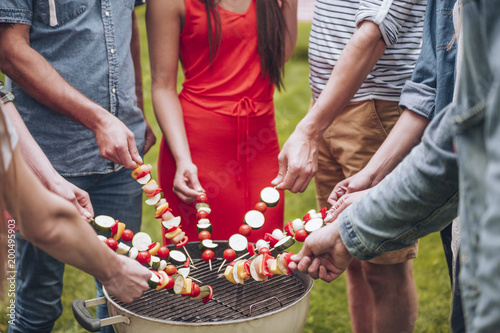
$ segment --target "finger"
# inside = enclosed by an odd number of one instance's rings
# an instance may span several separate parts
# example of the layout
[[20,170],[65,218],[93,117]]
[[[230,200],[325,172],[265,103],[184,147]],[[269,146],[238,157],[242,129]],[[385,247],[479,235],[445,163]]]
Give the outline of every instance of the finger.
[[293,261],[288,264],[288,268],[292,271],[294,271],[298,269],[298,266],[296,262]]
[[338,276],[332,272],[328,271],[325,266],[321,265],[320,264],[319,271],[319,278],[326,282],[330,283],[331,282],[335,280]]
[[308,274],[315,279],[318,279],[319,277],[319,272],[320,262],[318,258],[314,258],[314,260],[313,260],[308,268]]
[[128,149],[129,150],[131,159],[137,164],[131,167],[129,168],[131,169],[135,168],[138,166],[143,164],[143,160],[137,148],[134,135],[132,133],[131,135],[127,137]]
[[281,186],[283,182],[287,172],[287,167],[288,159],[285,157],[283,157],[281,152],[278,158],[279,164],[279,169],[278,174],[275,179],[272,180],[271,183],[273,186],[277,186],[278,189],[282,190],[286,189]]
[[307,256],[304,256],[300,261],[297,266],[298,270],[304,273],[306,273],[308,272],[308,268],[311,263],[311,258]]

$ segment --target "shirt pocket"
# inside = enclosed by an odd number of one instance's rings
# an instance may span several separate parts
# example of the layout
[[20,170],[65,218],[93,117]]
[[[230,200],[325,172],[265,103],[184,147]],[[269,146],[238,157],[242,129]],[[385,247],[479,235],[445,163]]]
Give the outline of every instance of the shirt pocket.
[[452,122],[456,133],[459,134],[466,132],[472,128],[485,122],[487,102],[486,99],[482,99],[477,103],[473,106],[468,108],[459,107],[457,115],[452,118]]
[[130,9],[134,9],[134,8],[136,1],[134,0],[121,0],[123,1],[125,6]]
[[86,11],[88,7],[87,1],[83,0],[39,0],[34,2],[34,19],[51,27],[60,27],[77,17]]

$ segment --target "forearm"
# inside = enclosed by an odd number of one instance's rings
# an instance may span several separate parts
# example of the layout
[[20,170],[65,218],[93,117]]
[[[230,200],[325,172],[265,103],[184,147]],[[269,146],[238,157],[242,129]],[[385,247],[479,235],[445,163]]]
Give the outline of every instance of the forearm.
[[382,182],[373,188],[360,200],[356,202],[339,215],[339,228],[344,242],[351,253],[358,259],[367,260],[386,252],[403,248],[410,245],[418,238],[435,231],[440,230],[450,223],[457,214],[458,200],[458,168],[456,155],[453,151],[453,144],[450,114],[443,111],[442,115],[437,117],[430,125],[423,138],[422,143],[415,148]]
[[75,207],[67,201],[47,190],[41,183],[24,161],[18,148],[14,152],[13,158],[6,175],[6,186],[2,186],[2,194],[8,211],[14,216],[21,234],[29,241],[55,258],[74,266],[100,278],[107,278],[112,272],[107,263],[113,261],[113,253],[97,238],[96,234],[88,223],[83,221]]
[[18,147],[24,159],[28,165],[47,188],[51,180],[60,175],[55,170],[50,162],[30,133],[15,107],[13,103],[8,103],[4,105],[4,109],[11,120],[20,138],[23,138],[18,142]]
[[30,47],[29,40],[29,26],[15,24],[12,28],[2,29],[0,39],[0,64],[2,72],[22,87],[35,99],[56,111],[80,123],[95,132],[97,128],[105,126],[104,122],[111,114],[78,91],[68,83],[64,79],[43,56]]
[[371,187],[379,183],[407,156],[411,149],[419,143],[425,129],[429,122],[427,118],[419,115],[409,110],[405,110],[402,114],[384,142],[363,170],[371,180]]
[[299,123],[298,128],[312,136],[321,136],[326,129],[350,101],[358,90],[368,74],[383,54],[386,48],[377,25],[368,21],[364,21],[357,29],[348,43],[343,50],[338,60],[324,89],[304,119]]
[[295,48],[297,40],[297,0],[284,0],[282,6],[282,11],[285,21],[286,25],[285,38],[285,61],[289,60]]

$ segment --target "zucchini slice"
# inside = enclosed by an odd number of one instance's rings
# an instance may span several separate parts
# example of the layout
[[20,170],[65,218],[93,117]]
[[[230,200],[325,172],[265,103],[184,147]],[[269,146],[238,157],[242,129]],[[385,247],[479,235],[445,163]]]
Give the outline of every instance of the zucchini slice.
[[264,225],[265,219],[264,215],[259,211],[255,210],[250,210],[245,214],[244,219],[245,223],[247,224],[254,230],[261,228]]
[[290,236],[286,236],[275,244],[275,249],[279,251],[282,251],[288,248],[294,244],[295,242],[294,238],[293,238]]
[[98,232],[106,233],[111,231],[111,226],[113,226],[116,222],[116,220],[110,216],[106,215],[100,215],[95,217],[93,221],[93,225],[94,229]]
[[234,281],[239,284],[244,284],[244,279],[243,279],[238,275],[238,271],[237,266],[240,262],[245,262],[241,260],[240,260],[234,263],[233,271],[232,272]]
[[148,282],[150,288],[152,289],[156,289],[160,280],[158,276],[153,272],[151,270],[151,276]]
[[169,254],[169,261],[173,264],[177,266],[179,265],[183,265],[186,260],[186,255],[183,253],[177,250],[171,250]]
[[218,245],[219,244],[215,243],[210,239],[206,239],[202,241],[201,241],[198,247],[201,251],[205,251],[207,249],[213,249],[217,247]]
[[230,237],[228,242],[230,247],[237,252],[246,250],[248,245],[248,241],[246,237],[240,234],[235,234]]
[[197,226],[197,232],[200,233],[202,231],[207,231],[212,234],[213,228],[211,224],[202,224],[198,223]]
[[278,190],[273,187],[266,187],[261,191],[260,196],[261,201],[265,203],[268,207],[273,207],[277,206],[278,203],[280,198],[280,194]]
[[155,270],[157,270],[159,266],[161,259],[159,257],[155,256],[151,256],[151,258],[149,262],[150,267]]
[[174,287],[172,288],[175,294],[180,294],[182,290],[184,287],[184,277],[180,274],[175,274],[171,277],[173,277],[175,282],[174,285]]
[[126,244],[122,242],[119,242],[118,247],[116,251],[117,254],[125,255],[128,254],[131,248],[131,247]]
[[151,238],[147,233],[143,232],[139,232],[134,235],[134,236],[132,240],[132,246],[136,248],[139,252],[142,251],[148,251],[149,247],[149,246],[152,242]]
[[177,227],[180,225],[181,221],[181,217],[179,216],[178,216],[171,219],[164,221],[162,221],[162,225],[166,230],[170,229],[175,226]]
[[305,227],[304,227],[307,232],[310,233],[320,228],[324,225],[324,222],[322,218],[314,218],[310,220],[305,224]]

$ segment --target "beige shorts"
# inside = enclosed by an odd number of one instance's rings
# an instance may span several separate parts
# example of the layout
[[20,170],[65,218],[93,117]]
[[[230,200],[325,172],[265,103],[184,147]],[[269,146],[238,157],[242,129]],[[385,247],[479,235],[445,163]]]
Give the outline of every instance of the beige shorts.
[[[320,143],[318,158],[318,171],[315,177],[316,192],[318,207],[329,207],[327,200],[335,185],[339,182],[355,174],[364,168],[383,142],[399,118],[402,112],[397,102],[376,100],[356,102],[350,103],[328,128],[323,135],[323,139]],[[415,258],[418,252],[418,242],[411,247],[404,249],[387,253],[369,262],[380,264],[396,264]]]

